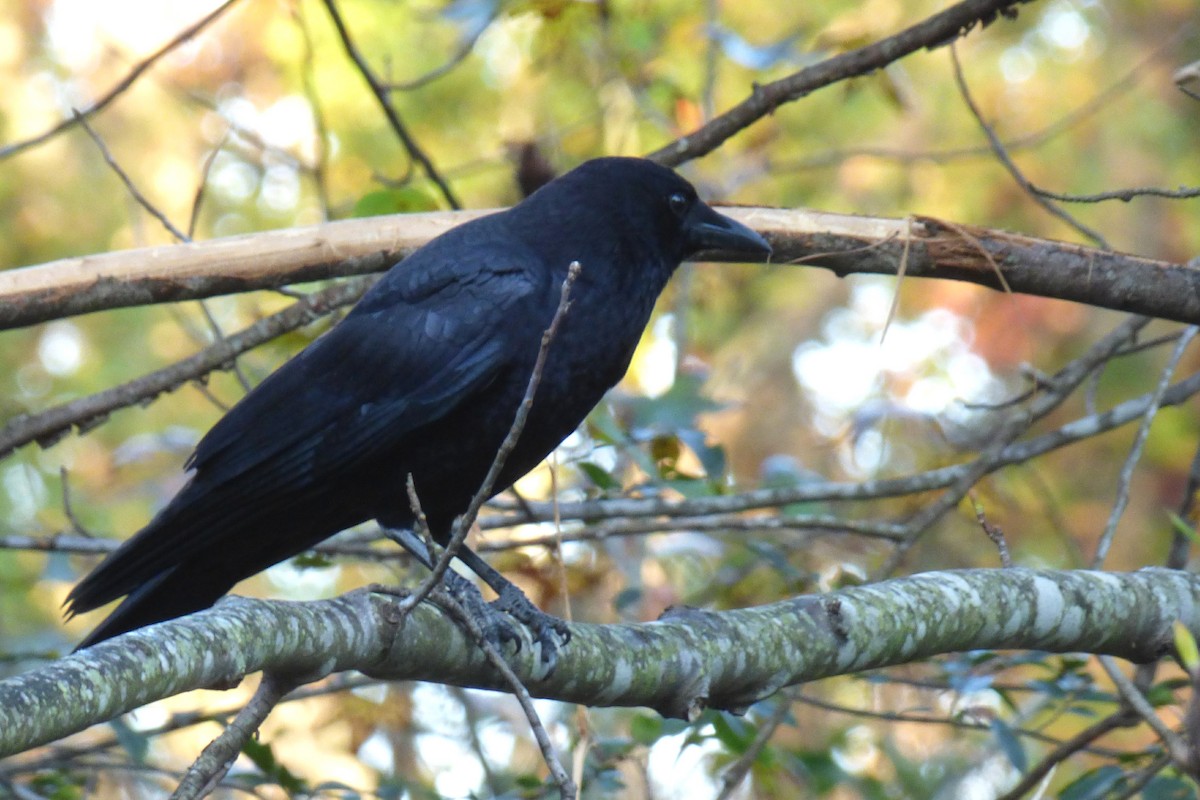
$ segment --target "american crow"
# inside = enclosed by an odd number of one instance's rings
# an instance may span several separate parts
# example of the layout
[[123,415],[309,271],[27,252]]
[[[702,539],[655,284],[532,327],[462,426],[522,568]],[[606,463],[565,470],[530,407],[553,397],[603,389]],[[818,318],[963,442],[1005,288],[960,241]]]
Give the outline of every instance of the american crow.
[[[493,489],[501,492],[535,466],[573,430],[625,372],[658,296],[681,261],[703,249],[765,254],[770,246],[754,231],[713,211],[673,171],[639,158],[604,158],[586,162],[506,211],[463,224],[433,240],[390,270],[341,322],[249,392],[203,437],[186,466],[194,472],[186,485],[141,531],[120,546],[76,586],[67,598],[68,614],[90,611],[124,595],[126,599],[79,645],[84,647],[136,628],[210,607],[237,582],[370,518],[389,529],[409,528],[415,520],[405,486],[410,473],[434,538],[445,544],[454,521],[477,491],[513,421],[572,261],[583,267],[571,293],[571,305],[550,348],[528,420]],[[523,594],[465,547],[459,557],[505,598]],[[545,618],[515,617],[545,626]]]

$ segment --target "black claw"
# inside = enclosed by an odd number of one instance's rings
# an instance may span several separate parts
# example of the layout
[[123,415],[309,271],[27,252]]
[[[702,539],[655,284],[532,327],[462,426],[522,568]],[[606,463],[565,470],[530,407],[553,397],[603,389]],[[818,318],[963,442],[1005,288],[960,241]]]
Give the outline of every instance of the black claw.
[[565,621],[541,611],[515,585],[509,584],[495,601],[486,603],[475,584],[453,571],[448,571],[443,580],[447,590],[479,627],[485,639],[501,651],[510,643],[514,645],[514,651],[519,653],[524,641],[514,626],[518,622],[526,627],[538,649],[546,674],[553,670],[557,660],[558,650],[570,641],[570,631]]
[[447,590],[479,627],[485,640],[502,651],[507,644],[514,643],[518,652],[522,641],[511,620],[491,607],[483,598],[478,589],[471,581],[451,570],[446,572],[443,581]]
[[534,640],[539,646],[543,664],[550,665],[551,670],[556,661],[558,649],[569,643],[571,637],[569,627],[565,621],[541,611],[514,584],[508,584],[492,604],[493,608],[522,623],[530,630]]

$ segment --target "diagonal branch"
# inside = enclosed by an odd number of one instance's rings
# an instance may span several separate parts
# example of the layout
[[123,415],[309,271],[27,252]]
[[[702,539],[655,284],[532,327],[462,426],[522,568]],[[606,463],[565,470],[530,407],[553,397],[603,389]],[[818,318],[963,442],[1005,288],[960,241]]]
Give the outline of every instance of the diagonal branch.
[[224,338],[188,358],[109,389],[35,413],[18,415],[0,427],[0,460],[21,446],[34,442],[46,447],[74,429],[83,432],[101,423],[113,411],[134,405],[147,403],[162,393],[172,391],[187,382],[201,379],[210,372],[224,368],[238,355],[313,321],[338,308],[355,302],[373,282],[368,278],[335,285],[299,301],[280,312],[264,318],[238,333]]
[[1015,14],[1015,6],[1029,0],[966,0],[950,7],[894,35],[860,48],[834,56],[772,83],[756,85],[750,97],[691,133],[652,153],[647,157],[668,166],[675,166],[710,153],[725,141],[784,104],[802,98],[816,90],[848,78],[868,74],[921,49],[938,47],[949,43],[980,23],[988,24],[999,15]]
[[435,183],[450,207],[457,210],[461,208],[461,204],[444,178],[438,171],[430,158],[415,140],[401,119],[390,99],[388,89],[377,79],[351,37],[334,0],[323,0],[326,8],[334,24],[346,52],[366,81],[393,129],[411,158],[419,163],[431,181]]
[[192,38],[217,19],[233,6],[237,0],[227,0],[213,11],[181,32],[169,42],[136,65],[127,75],[100,98],[82,110],[67,118],[42,133],[21,141],[0,147],[0,160],[12,156],[43,143],[78,123],[81,118],[89,117],[101,111],[124,92],[159,60]]

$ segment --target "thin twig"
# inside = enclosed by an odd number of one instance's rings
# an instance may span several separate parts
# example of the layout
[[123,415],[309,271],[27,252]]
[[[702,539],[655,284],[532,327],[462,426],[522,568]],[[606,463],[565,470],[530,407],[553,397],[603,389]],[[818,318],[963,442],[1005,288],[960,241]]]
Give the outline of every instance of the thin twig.
[[139,63],[123,78],[99,99],[71,117],[63,120],[42,133],[21,141],[0,147],[0,159],[6,158],[43,143],[76,124],[84,117],[90,117],[103,109],[124,92],[144,73],[159,60],[192,38],[232,7],[237,0],[227,0],[224,3],[192,25],[186,28],[171,40]]
[[943,494],[914,514],[908,523],[909,531],[905,538],[896,544],[892,554],[877,571],[878,576],[889,576],[900,564],[904,556],[926,530],[951,509],[955,508],[975,483],[998,467],[1007,448],[1036,422],[1058,408],[1088,375],[1111,358],[1113,354],[1150,321],[1145,317],[1132,317],[1088,349],[1087,353],[1064,366],[1049,383],[1049,389],[1031,400],[1026,409],[1014,409],[990,434],[990,442],[975,460],[969,463]]
[[[987,733],[990,729],[988,724],[963,718],[922,715],[897,712],[875,711],[836,704],[808,695],[798,693],[792,698],[797,702],[824,710],[867,719],[873,719],[889,722],[911,723],[946,726]],[[1014,727],[1013,732],[1023,737],[1061,747],[1064,741],[1038,730]],[[1129,754],[1125,751],[1088,745],[1080,750],[1107,758],[1121,758]]]
[[1161,404],[1161,400],[1169,385],[1170,380],[1188,345],[1200,328],[1195,325],[1185,329],[1161,373],[1150,403],[1145,411],[1133,443],[1122,467],[1117,484],[1117,494],[1105,528],[1098,542],[1092,565],[1093,570],[1102,566],[1110,548],[1119,522],[1128,502],[1133,474],[1149,435],[1150,429]]
[[[1160,42],[1152,52],[1117,79],[1097,92],[1087,100],[1040,129],[1005,140],[1002,145],[1009,152],[1034,148],[1053,140],[1101,111],[1108,109],[1115,98],[1137,87],[1137,78],[1153,64],[1173,52],[1180,41],[1190,35],[1196,26],[1189,22],[1176,29],[1173,34]],[[891,147],[869,146],[854,146],[815,152],[793,159],[767,159],[765,170],[768,174],[777,175],[783,172],[832,167],[856,157],[888,159],[904,163],[923,161],[934,163],[946,163],[958,159],[991,156],[993,151],[990,145],[984,144],[915,151]]]
[[1112,794],[1109,800],[1127,800],[1139,795],[1148,783],[1171,764],[1171,759],[1169,755],[1164,753],[1158,757],[1149,765],[1139,772],[1128,778],[1125,786],[1118,792]]
[[466,36],[461,37],[458,49],[442,64],[415,78],[405,81],[399,81],[380,83],[386,90],[394,92],[410,91],[424,86],[447,74],[464,61],[473,51],[479,39],[496,18],[496,8],[494,8],[485,21]]
[[765,746],[790,713],[793,700],[793,692],[785,691],[779,693],[776,699],[776,707],[768,718],[762,722],[751,743],[735,762],[725,769],[720,779],[721,789],[715,800],[728,800],[742,783]]
[[983,505],[977,498],[973,491],[969,491],[968,496],[973,506],[976,518],[981,528],[997,548],[1002,567],[1009,568],[1014,566],[1006,540],[1003,532],[999,527],[992,524],[987,520]]
[[549,348],[569,308],[570,291],[581,271],[581,265],[577,261],[570,264],[561,290],[559,302],[549,326],[542,335],[538,354],[524,395],[511,426],[495,457],[487,474],[465,510],[454,522],[450,539],[427,580],[422,585],[405,603],[412,608],[440,582],[451,561],[462,546],[484,503],[491,497],[493,488],[506,461],[523,431],[539,385]]
[[110,413],[119,409],[148,402],[159,395],[222,368],[236,356],[288,332],[308,324],[338,308],[355,302],[376,279],[369,277],[340,283],[313,294],[289,307],[263,319],[185,359],[112,388],[36,413],[19,415],[9,420],[0,430],[0,460],[20,447],[36,441],[46,448],[75,427],[81,433],[91,429],[106,419]]
[[331,206],[327,177],[329,132],[323,105],[317,87],[317,83],[314,75],[316,60],[313,38],[305,11],[306,3],[295,3],[292,8],[304,41],[304,62],[302,70],[302,79],[305,95],[313,111],[315,130],[315,155],[312,172],[315,189],[321,207],[323,219],[329,219]]
[[1190,772],[1190,753],[1186,742],[1161,720],[1149,702],[1137,687],[1120,669],[1113,657],[1102,655],[1097,657],[1102,667],[1112,681],[1118,693],[1131,710],[1146,722],[1164,744],[1172,760],[1182,769]]
[[345,50],[372,91],[389,122],[392,128],[410,156],[421,165],[426,174],[437,186],[451,208],[457,210],[461,208],[461,204],[448,184],[440,174],[430,158],[418,144],[400,118],[389,98],[387,88],[377,79],[351,37],[334,0],[324,0],[324,4],[333,22]]
[[1200,197],[1200,187],[1189,187],[1181,186],[1177,189],[1172,190],[1154,187],[1140,187],[1108,191],[1092,194],[1080,194],[1058,193],[1036,187],[1031,184],[1033,191],[1045,198],[1062,202],[1085,203],[1096,203],[1114,199],[1128,202],[1135,198],[1148,196],[1171,199],[1187,199]]
[[648,158],[668,166],[675,166],[713,151],[725,141],[776,110],[781,105],[804,97],[820,88],[841,82],[848,78],[872,73],[918,50],[942,46],[961,36],[981,22],[985,24],[1020,3],[1013,0],[963,0],[893,35],[859,48],[839,54],[771,83],[755,85],[749,97],[697,129],[650,154]]
[[171,800],[198,800],[208,795],[226,775],[248,740],[254,735],[270,713],[288,692],[296,686],[295,682],[270,672],[265,672],[251,701],[241,710],[220,735],[208,744],[190,767],[171,796]]
[[139,190],[125,171],[120,167],[102,139],[88,123],[85,117],[80,111],[73,108],[72,112],[75,120],[85,131],[97,147],[105,161],[126,187],[130,194],[137,203],[157,220],[173,237],[182,242],[191,242],[190,237],[174,225],[167,216],[146,198]]
[[1132,726],[1138,717],[1123,709],[1111,714],[1096,722],[1054,748],[1052,752],[1022,775],[1017,784],[996,800],[1018,800],[1034,788],[1066,759],[1078,752],[1085,749],[1095,741],[1113,730]]
[[[1194,524],[1194,517],[1197,495],[1200,490],[1200,446],[1198,446],[1189,469],[1187,480],[1182,493],[1178,515],[1185,524]],[[1191,547],[1191,540],[1182,530],[1174,529],[1170,549],[1164,564],[1169,568],[1182,569],[1186,567]]]
[[437,603],[454,617],[458,623],[465,627],[493,666],[506,681],[521,707],[529,723],[544,760],[559,788],[562,800],[574,800],[576,792],[572,779],[558,759],[548,734],[537,713],[528,690],[493,644],[488,639],[476,621],[449,592],[439,588],[437,592]]
[[1049,213],[1067,224],[1105,249],[1111,249],[1102,235],[1078,220],[1037,193],[1031,183],[1015,164],[992,126],[986,122],[979,108],[975,103],[965,79],[955,46],[951,44],[950,51],[955,80],[965,104],[985,134],[997,158],[1019,186],[1039,205]]
[[220,140],[210,151],[206,156],[201,168],[200,177],[193,199],[186,235],[189,242],[194,237],[201,207],[205,197],[211,171],[217,157],[222,151],[230,135],[230,129],[227,127]]
[[73,507],[69,485],[69,474],[66,466],[60,467],[60,478],[62,494],[62,503],[64,512],[74,531],[79,535],[85,538],[92,538],[92,535],[82,523],[77,516]]

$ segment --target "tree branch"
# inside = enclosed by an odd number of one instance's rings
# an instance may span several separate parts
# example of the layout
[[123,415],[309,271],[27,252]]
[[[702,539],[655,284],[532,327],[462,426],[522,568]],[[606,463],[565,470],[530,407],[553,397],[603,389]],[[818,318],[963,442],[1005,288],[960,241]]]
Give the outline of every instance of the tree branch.
[[184,30],[156,51],[137,64],[115,85],[96,101],[38,135],[0,147],[0,160],[4,159],[41,144],[79,123],[82,118],[90,117],[102,110],[123,93],[159,60],[195,36],[221,16],[235,4],[237,0],[227,0],[214,10]]
[[648,158],[673,167],[711,152],[725,141],[784,104],[801,98],[820,88],[857,76],[868,74],[921,49],[931,49],[951,42],[979,23],[987,24],[999,14],[1013,13],[1013,7],[1029,0],[966,0],[942,11],[894,35],[860,48],[834,56],[772,83],[755,85],[750,97],[691,133],[650,154]]
[[121,408],[149,402],[162,393],[172,391],[187,382],[196,380],[231,363],[236,356],[310,322],[338,308],[356,302],[372,281],[361,279],[357,281],[340,283],[297,302],[284,310],[260,320],[234,335],[222,338],[194,355],[168,366],[97,393],[34,413],[18,415],[7,421],[0,430],[0,460],[19,447],[35,441],[46,447],[74,429],[84,432],[100,423],[112,412]]
[[[561,651],[556,671],[546,676],[529,641],[509,661],[532,695],[598,706],[649,706],[671,717],[689,717],[708,707],[739,711],[786,685],[922,659],[939,653],[998,648],[1105,653],[1142,662],[1160,657],[1172,646],[1172,623],[1178,618],[1194,633],[1200,631],[1200,576],[1158,568],[1129,573],[1013,569],[929,573],[737,611],[717,612],[683,609],[654,623],[634,625],[571,624],[572,642]],[[479,650],[453,622],[434,609],[422,605],[397,629],[394,600],[359,590],[334,600],[303,603],[232,598],[207,611],[135,631],[0,683],[0,758],[55,740],[159,699],[193,689],[236,685],[246,674],[261,670],[294,673],[355,670],[389,680],[421,680],[502,690],[506,687]]]
[[[1200,268],[925,217],[904,220],[763,207],[725,207],[722,211],[767,237],[774,248],[772,263],[799,263],[827,268],[840,276],[859,273],[895,275],[907,245],[906,276],[958,280],[1000,290],[996,263],[1013,291],[1190,323],[1200,318]],[[383,271],[440,233],[492,211],[465,211],[382,216],[184,244],[135,249],[69,259],[0,272],[0,329],[16,328],[39,322],[108,309],[207,297],[327,278]],[[701,254],[696,260],[720,258],[720,254]]]

